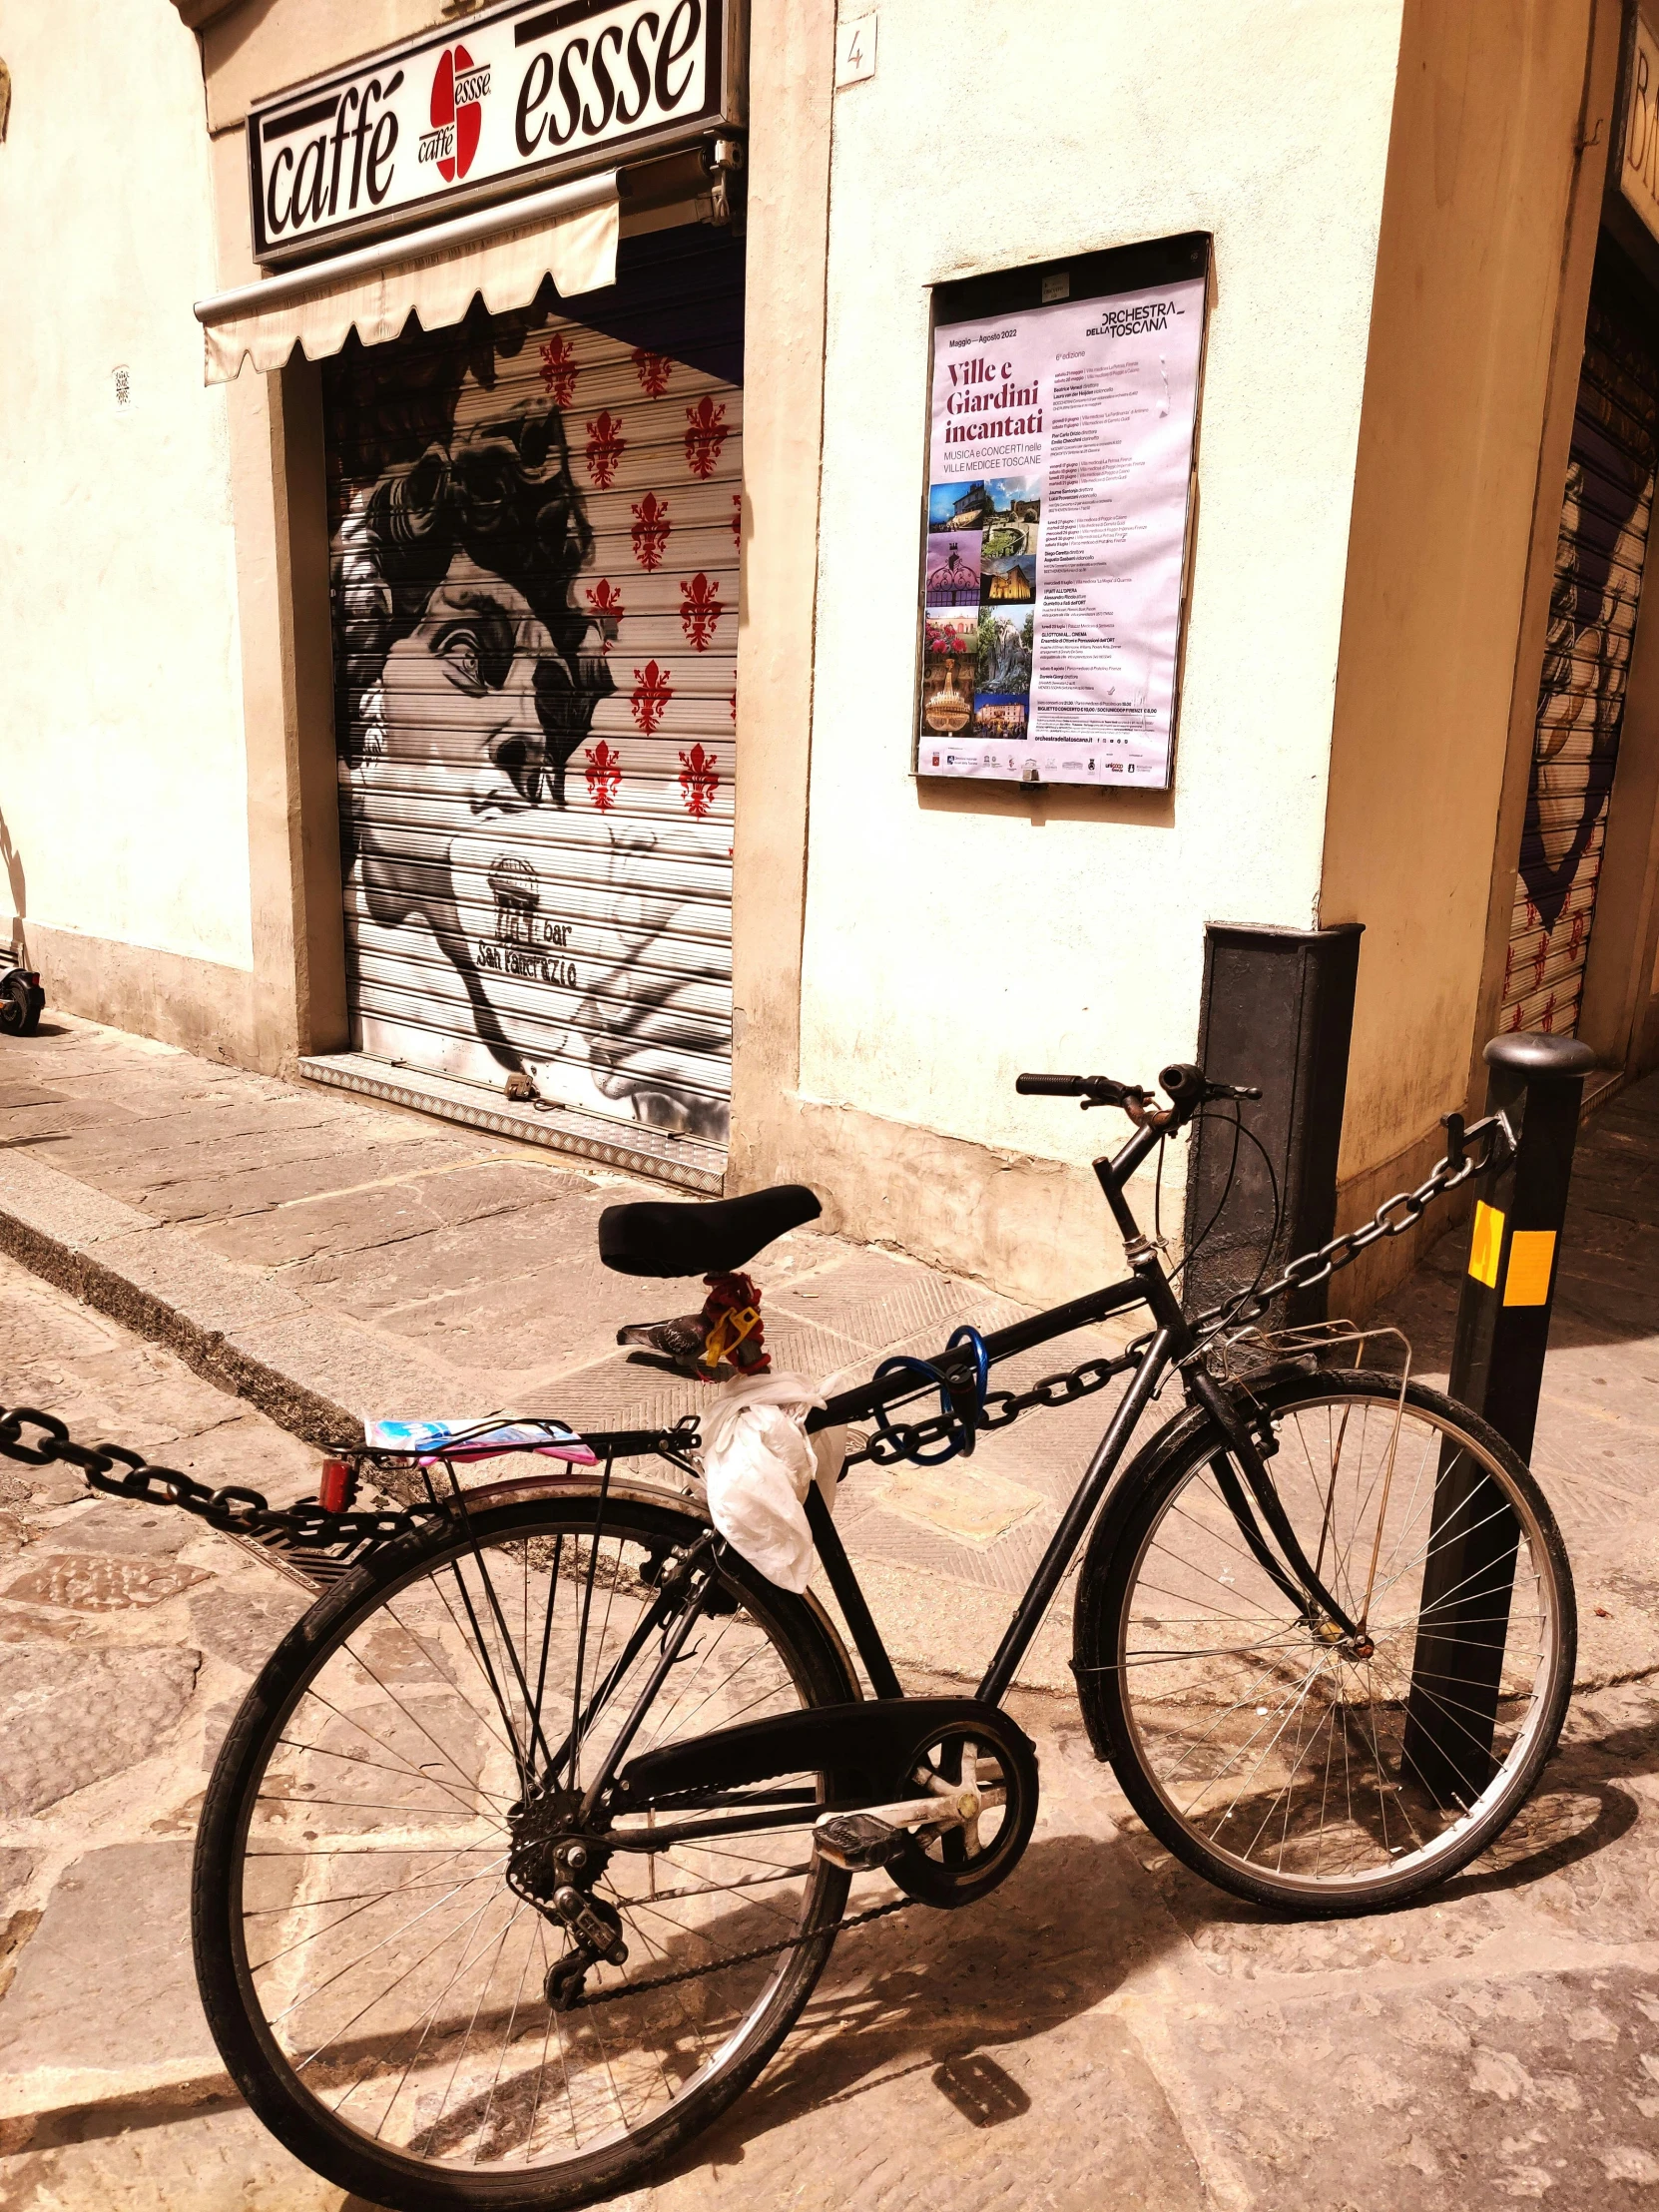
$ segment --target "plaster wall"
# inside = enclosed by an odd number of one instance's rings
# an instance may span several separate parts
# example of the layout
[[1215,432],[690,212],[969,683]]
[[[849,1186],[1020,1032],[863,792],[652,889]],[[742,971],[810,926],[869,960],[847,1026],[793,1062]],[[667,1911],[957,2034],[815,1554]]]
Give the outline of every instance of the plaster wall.
[[[0,44],[14,79],[10,133],[0,152],[0,283],[11,339],[0,356],[0,469],[7,525],[0,539],[0,659],[6,672],[0,730],[0,813],[10,884],[0,899],[22,924],[56,1001],[107,1018],[148,1011],[140,1025],[189,1042],[241,1017],[253,958],[237,599],[226,397],[203,387],[201,335],[189,309],[217,280],[210,169],[197,41],[170,8],[111,0],[10,1],[0,9]],[[114,370],[128,369],[133,405],[117,409]]]
[[[1103,1136],[1100,1123],[1013,1094],[1020,1068],[1092,1068],[1145,1079],[1196,1042],[1205,919],[1310,926],[1318,903],[1345,561],[1399,27],[1397,0],[1207,0],[1010,10],[971,0],[952,9],[947,39],[924,0],[883,0],[876,75],[834,97],[830,190],[823,470],[799,1095],[884,1132],[865,1178],[838,1147],[843,1225],[949,1259],[953,1211],[982,1255],[1021,1240],[982,1238],[986,1192],[1026,1208],[1044,1280],[1099,1273],[1100,1209],[1080,1170]],[[1174,792],[1167,794],[1049,793],[920,784],[910,774],[930,285],[976,273],[1193,230],[1214,233],[1216,280],[1202,418],[1201,483]],[[893,1191],[928,1185],[930,1170],[965,1193],[926,1207],[894,1205]],[[986,1174],[962,1178],[967,1149],[979,1147]]]
[[203,62],[208,82],[209,127],[216,132],[243,123],[252,102],[450,19],[461,33],[465,15],[429,0],[246,0],[206,27],[202,35]]
[[[1413,1183],[1441,1149],[1438,1116],[1466,1104],[1490,945],[1500,959],[1519,844],[1518,811],[1499,812],[1508,757],[1523,801],[1537,682],[1611,104],[1618,10],[1604,6],[1592,71],[1593,0],[1407,0],[1378,273],[1338,680],[1320,921],[1365,921],[1340,1172],[1342,1224],[1366,1216],[1386,1193]],[[1580,138],[1593,142],[1594,176],[1580,176]]]

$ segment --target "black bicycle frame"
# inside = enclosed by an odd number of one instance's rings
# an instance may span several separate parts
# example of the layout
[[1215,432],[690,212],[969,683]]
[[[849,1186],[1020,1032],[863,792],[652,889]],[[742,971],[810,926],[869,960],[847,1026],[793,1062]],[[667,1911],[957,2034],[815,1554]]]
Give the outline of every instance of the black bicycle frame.
[[[1153,1334],[1122,1357],[1131,1381],[977,1688],[980,1701],[1000,1704],[1122,1460],[1135,1427],[1172,1366],[1180,1367],[1187,1398],[1212,1415],[1229,1445],[1213,1462],[1218,1484],[1247,1545],[1269,1576],[1306,1615],[1320,1610],[1346,1635],[1357,1629],[1310,1563],[1278,1498],[1262,1449],[1228,1396],[1197,1358],[1199,1346],[1154,1247],[1145,1239],[1127,1201],[1125,1186],[1165,1133],[1144,1125],[1114,1157],[1094,1160],[1093,1169],[1121,1234],[1132,1273],[1123,1280],[983,1338],[990,1366],[1137,1305],[1146,1305],[1154,1324]],[[821,1561],[878,1699],[904,1694],[828,1507],[815,1486],[809,1493],[807,1512]],[[916,1392],[915,1380],[901,1376],[840,1392],[807,1419],[810,1431],[855,1421]],[[942,1355],[934,1364],[951,1384],[968,1382],[971,1354]],[[1276,1556],[1255,1515],[1259,1512],[1281,1553]]]
[[[1210,1414],[1226,1441],[1211,1461],[1223,1496],[1248,1547],[1270,1577],[1311,1622],[1322,1614],[1346,1636],[1358,1631],[1310,1563],[1279,1499],[1266,1463],[1274,1445],[1260,1443],[1224,1388],[1211,1376],[1156,1249],[1143,1235],[1129,1207],[1124,1187],[1172,1124],[1142,1126],[1117,1154],[1092,1164],[1123,1240],[1131,1272],[1125,1279],[982,1338],[990,1366],[1140,1304],[1148,1309],[1154,1328],[1116,1363],[1132,1378],[977,1687],[977,1700],[999,1706],[1116,1472],[1142,1414],[1173,1367],[1180,1371],[1187,1400]],[[898,1700],[905,1695],[826,1502],[815,1483],[809,1490],[806,1508],[818,1553],[877,1699]],[[582,1812],[588,1817],[719,1576],[707,1571],[688,1602],[602,1773],[590,1784]],[[874,1381],[837,1394],[807,1418],[810,1431],[852,1422],[919,1393],[912,1374]],[[610,1459],[634,1453],[673,1451],[672,1431],[613,1432],[590,1439]],[[974,1354],[963,1347],[931,1363],[951,1393],[971,1387]],[[734,1822],[731,1828],[792,1825],[790,1816],[773,1811]],[[809,1822],[823,1809],[814,1803],[796,1818]],[[718,1833],[726,1824],[699,1824],[697,1833]]]

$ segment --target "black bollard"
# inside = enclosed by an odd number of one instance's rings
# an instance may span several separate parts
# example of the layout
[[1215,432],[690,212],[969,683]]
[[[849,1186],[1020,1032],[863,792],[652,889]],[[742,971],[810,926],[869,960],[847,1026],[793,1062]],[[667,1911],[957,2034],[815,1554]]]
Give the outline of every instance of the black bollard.
[[[1483,1050],[1490,1072],[1486,1112],[1505,1111],[1518,1139],[1514,1156],[1489,1182],[1476,1207],[1456,1326],[1448,1393],[1483,1415],[1525,1460],[1532,1446],[1585,1073],[1596,1064],[1593,1052],[1578,1039],[1529,1033],[1495,1037]],[[1517,1521],[1489,1479],[1448,1443],[1439,1461],[1401,1764],[1440,1803],[1471,1803],[1488,1782],[1518,1538]]]

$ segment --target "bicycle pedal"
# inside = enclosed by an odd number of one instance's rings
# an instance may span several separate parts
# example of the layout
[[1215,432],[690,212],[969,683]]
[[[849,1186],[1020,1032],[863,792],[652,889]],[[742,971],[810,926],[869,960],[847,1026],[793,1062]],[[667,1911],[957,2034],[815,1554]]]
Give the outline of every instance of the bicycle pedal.
[[824,1816],[815,1824],[814,1839],[818,1852],[832,1864],[850,1873],[875,1871],[887,1865],[901,1850],[906,1834],[871,1813],[849,1813]]

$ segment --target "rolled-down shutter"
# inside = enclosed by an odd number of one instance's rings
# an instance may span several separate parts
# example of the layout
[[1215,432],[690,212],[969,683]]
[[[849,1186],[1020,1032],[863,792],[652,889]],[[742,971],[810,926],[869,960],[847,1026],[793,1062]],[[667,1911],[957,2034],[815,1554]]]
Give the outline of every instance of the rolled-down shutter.
[[[713,1180],[722,1171],[730,1111],[731,873],[743,397],[733,377],[742,316],[729,256],[692,254],[647,272],[601,329],[552,311],[548,291],[534,309],[366,350],[353,342],[324,375],[349,1008],[354,1054],[453,1099],[458,1084],[499,1099],[532,1084],[538,1131]],[[598,1131],[618,1140],[619,1151],[580,1141]]]
[[1651,520],[1659,403],[1659,363],[1612,286],[1601,279],[1592,302],[1570,454],[1504,982],[1502,1028],[1572,1033],[1576,1029],[1619,743],[1628,671]]

